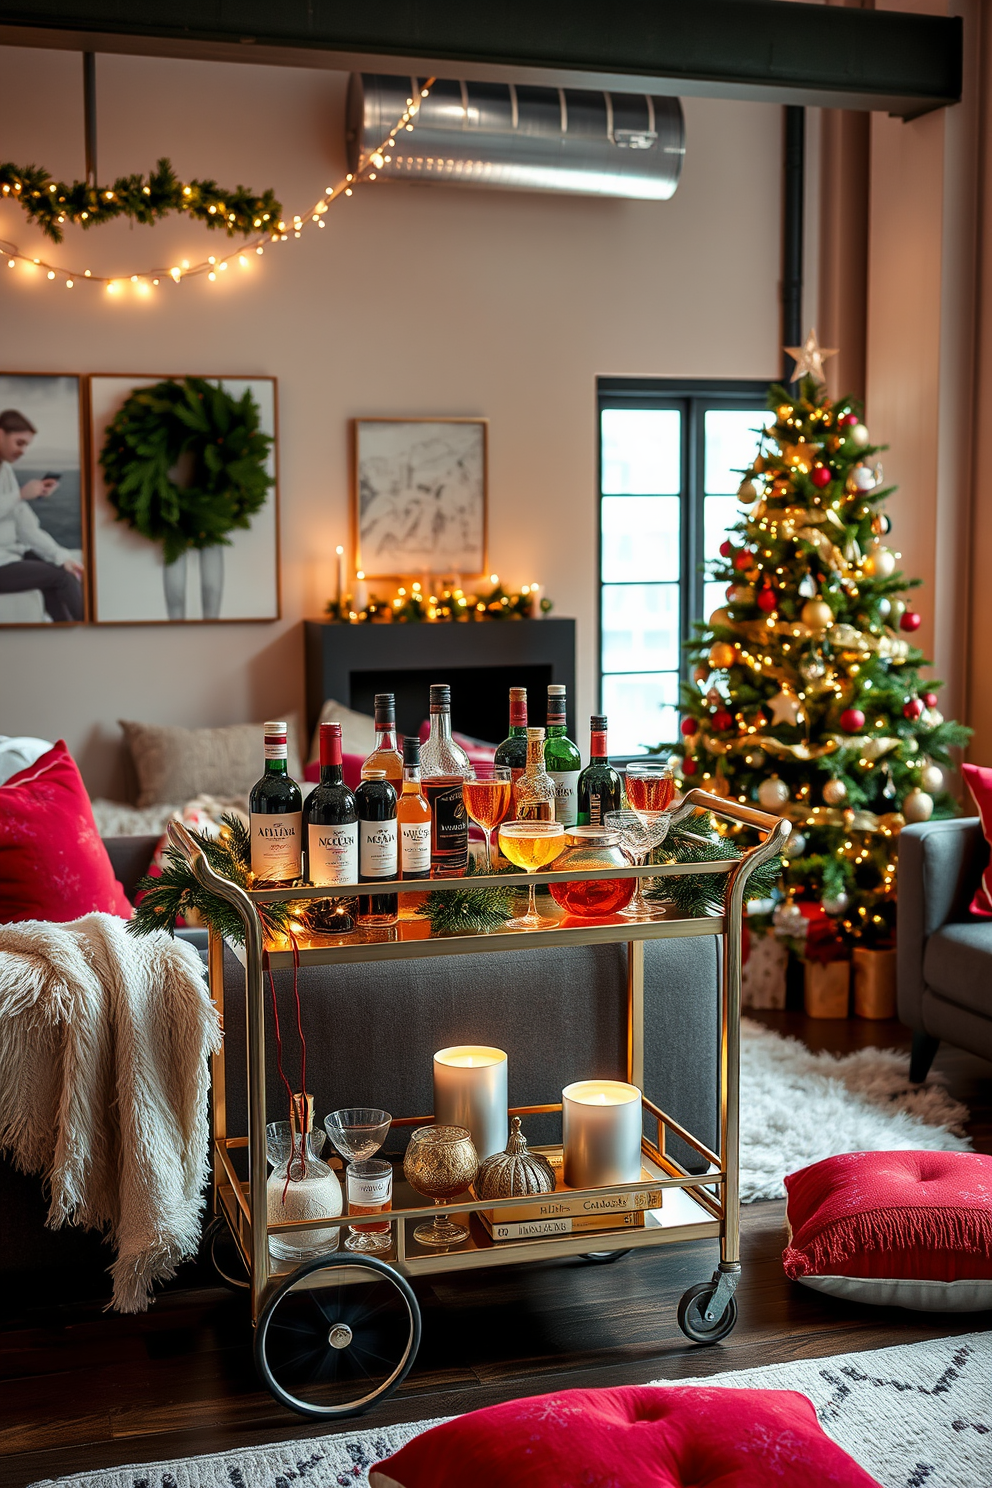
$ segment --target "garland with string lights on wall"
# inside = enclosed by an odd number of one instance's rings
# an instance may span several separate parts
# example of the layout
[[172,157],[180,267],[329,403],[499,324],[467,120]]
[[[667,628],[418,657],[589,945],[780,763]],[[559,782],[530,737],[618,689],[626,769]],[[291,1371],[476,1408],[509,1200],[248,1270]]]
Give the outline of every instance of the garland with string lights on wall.
[[356,171],[326,190],[306,213],[283,218],[281,205],[270,191],[257,198],[240,186],[228,194],[211,181],[179,182],[166,159],[159,161],[157,174],[119,178],[112,188],[54,182],[47,172],[32,167],[24,172],[9,164],[0,165],[0,200],[17,200],[53,241],[60,242],[63,222],[91,227],[89,199],[99,197],[97,223],[123,216],[149,224],[173,211],[184,212],[211,227],[223,227],[229,237],[237,234],[249,238],[243,247],[221,256],[211,255],[195,263],[185,258],[170,266],[111,276],[67,268],[21,250],[16,244],[0,237],[0,258],[9,270],[43,271],[48,279],[71,289],[79,282],[98,284],[111,294],[118,294],[129,286],[145,297],[166,280],[178,284],[188,278],[204,275],[212,283],[236,261],[243,270],[250,264],[249,252],[262,257],[266,245],[300,238],[306,226],[325,227],[324,217],[333,201],[352,197],[355,184],[375,181],[379,169],[391,159],[390,153],[400,132],[413,132],[418,111],[436,80],[429,78],[417,97],[408,98],[406,110],[377,148],[366,156]]

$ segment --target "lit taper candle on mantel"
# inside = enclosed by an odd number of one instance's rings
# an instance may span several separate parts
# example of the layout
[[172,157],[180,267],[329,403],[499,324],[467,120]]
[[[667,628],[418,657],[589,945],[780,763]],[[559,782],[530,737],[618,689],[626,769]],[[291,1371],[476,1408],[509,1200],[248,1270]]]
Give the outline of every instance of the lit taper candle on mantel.
[[343,604],[345,592],[345,551],[343,545],[337,545],[336,549],[337,565],[337,591],[336,596],[339,612]]
[[607,1080],[588,1080],[570,1084],[562,1091],[564,1182],[568,1187],[584,1189],[637,1181],[641,1174],[642,1098],[639,1088],[622,1082]]
[[449,1047],[435,1053],[433,1066],[434,1116],[436,1124],[466,1127],[471,1134],[480,1162],[494,1153],[504,1150],[508,1141],[507,1056],[503,1050],[487,1046],[466,1045]]

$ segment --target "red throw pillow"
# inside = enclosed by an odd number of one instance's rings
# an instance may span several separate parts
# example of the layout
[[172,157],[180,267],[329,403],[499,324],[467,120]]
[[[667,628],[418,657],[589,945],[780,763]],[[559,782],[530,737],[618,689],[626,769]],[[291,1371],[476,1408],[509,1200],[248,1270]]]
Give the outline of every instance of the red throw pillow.
[[827,1158],[785,1178],[790,1242],[782,1257],[787,1276],[814,1289],[851,1300],[931,1311],[967,1311],[992,1308],[992,1156],[973,1152],[897,1151],[852,1153]]
[[[342,759],[344,784],[354,791],[361,782],[361,768],[366,756],[348,753],[344,753]],[[304,780],[308,782],[319,783],[320,777],[320,766],[317,760],[306,765],[304,771]]]
[[9,923],[33,919],[67,923],[95,910],[130,918],[133,911],[96,829],[89,798],[76,765],[63,741],[58,742],[32,765],[14,775],[0,787],[0,922]]
[[513,1401],[458,1417],[423,1433],[369,1472],[370,1488],[530,1488],[585,1484],[624,1488],[670,1488],[687,1483],[735,1488],[809,1488],[812,1483],[831,1488],[878,1488],[877,1482],[821,1430],[809,1399],[792,1391],[683,1387],[636,1386],[594,1390],[574,1390]]
[[[965,763],[961,768],[979,812],[983,833],[988,843],[992,846],[992,769]],[[991,860],[969,907],[972,914],[985,918],[992,918],[992,862]]]

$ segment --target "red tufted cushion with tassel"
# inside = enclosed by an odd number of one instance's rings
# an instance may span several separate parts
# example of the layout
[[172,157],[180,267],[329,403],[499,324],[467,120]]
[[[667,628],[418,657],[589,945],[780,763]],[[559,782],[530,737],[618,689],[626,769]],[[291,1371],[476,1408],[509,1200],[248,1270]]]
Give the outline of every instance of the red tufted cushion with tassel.
[[933,1311],[965,1311],[992,1307],[992,1156],[971,1152],[897,1151],[848,1153],[826,1159],[786,1177],[787,1217],[792,1236],[782,1258],[788,1277],[821,1291],[853,1300]]

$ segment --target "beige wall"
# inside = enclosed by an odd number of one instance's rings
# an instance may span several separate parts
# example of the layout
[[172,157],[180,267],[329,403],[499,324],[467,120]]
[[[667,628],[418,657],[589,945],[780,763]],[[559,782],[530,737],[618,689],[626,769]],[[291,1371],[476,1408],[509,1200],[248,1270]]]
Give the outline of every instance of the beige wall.
[[[671,203],[650,204],[381,184],[332,209],[326,230],[267,251],[251,281],[164,288],[152,302],[117,301],[85,287],[70,291],[1,270],[2,368],[23,371],[267,373],[279,378],[284,620],[273,625],[0,631],[0,732],[67,737],[95,794],[119,791],[115,720],[121,716],[202,725],[258,718],[302,704],[301,618],[318,614],[331,586],[334,544],[347,532],[347,419],[358,414],[486,414],[491,420],[491,565],[513,584],[539,579],[562,613],[579,621],[579,717],[593,707],[595,559],[595,377],[603,373],[761,378],[778,372],[780,110],[772,106],[690,100],[686,105],[688,148],[683,182]],[[101,56],[98,61],[100,178],[145,169],[166,153],[179,172],[274,189],[289,210],[303,210],[341,170],[343,76],[302,70]],[[76,55],[0,48],[0,130],[5,158],[81,176],[81,60]],[[152,230],[115,225],[71,237],[58,260],[112,273],[206,252],[207,234],[176,222]],[[13,205],[2,203],[0,236],[37,242]]]

